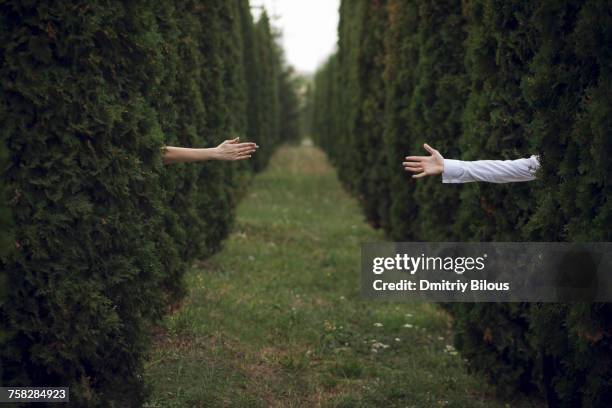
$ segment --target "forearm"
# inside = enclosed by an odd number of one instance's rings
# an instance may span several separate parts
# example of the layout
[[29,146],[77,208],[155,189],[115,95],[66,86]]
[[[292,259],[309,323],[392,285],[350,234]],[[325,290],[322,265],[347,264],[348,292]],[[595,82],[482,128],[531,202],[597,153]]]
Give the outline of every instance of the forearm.
[[536,172],[539,166],[539,161],[535,155],[529,158],[514,160],[489,160],[465,161],[444,159],[444,171],[442,177],[444,183],[456,183],[479,182],[501,183],[524,182],[536,179]]
[[217,148],[185,148],[179,147],[167,146],[163,148],[163,162],[165,165],[177,163],[188,163],[205,161],[218,159]]

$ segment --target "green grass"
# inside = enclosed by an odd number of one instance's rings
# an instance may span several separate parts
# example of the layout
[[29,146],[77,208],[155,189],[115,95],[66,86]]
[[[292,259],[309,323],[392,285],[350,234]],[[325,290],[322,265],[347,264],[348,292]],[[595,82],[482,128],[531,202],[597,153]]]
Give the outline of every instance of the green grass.
[[451,319],[434,304],[394,304],[362,300],[359,293],[360,243],[384,240],[384,235],[365,224],[357,203],[343,191],[323,153],[314,147],[305,145],[298,147],[283,147],[275,155],[268,169],[257,177],[239,208],[234,231],[221,252],[189,273],[186,279],[190,293],[181,309],[167,319],[157,333],[153,352],[147,364],[147,380],[154,392],[147,407],[371,407],[511,407],[532,406],[523,401],[502,402],[493,398],[494,390],[479,379],[467,373],[462,359],[452,348]]

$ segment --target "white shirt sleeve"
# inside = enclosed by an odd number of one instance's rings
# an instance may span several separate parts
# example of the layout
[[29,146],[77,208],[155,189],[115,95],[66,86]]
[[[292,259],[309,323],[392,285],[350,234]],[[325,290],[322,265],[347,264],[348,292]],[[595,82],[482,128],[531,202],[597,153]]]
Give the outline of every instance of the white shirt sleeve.
[[443,183],[462,183],[483,181],[481,182],[500,183],[523,182],[530,181],[536,179],[535,174],[540,165],[538,156],[535,155],[528,158],[513,160],[489,160],[467,161],[444,159],[444,170],[442,176]]

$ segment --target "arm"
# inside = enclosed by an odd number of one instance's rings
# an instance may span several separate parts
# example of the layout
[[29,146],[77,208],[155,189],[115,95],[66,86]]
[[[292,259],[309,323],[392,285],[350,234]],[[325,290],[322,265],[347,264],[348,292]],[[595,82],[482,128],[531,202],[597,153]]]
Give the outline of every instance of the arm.
[[163,147],[163,161],[165,165],[176,163],[188,163],[212,160],[229,161],[245,160],[251,157],[253,153],[260,147],[253,143],[239,143],[239,137],[232,140],[226,140],[218,146],[213,148],[187,148],[168,146]]
[[432,175],[442,174],[443,183],[464,183],[477,181],[497,183],[524,182],[534,180],[536,172],[540,165],[537,155],[529,158],[514,160],[492,160],[464,161],[448,159],[444,159],[438,151],[425,144],[425,148],[432,156],[409,156],[404,163],[405,171],[416,173],[412,178],[420,178]]
[[539,166],[538,160],[536,156],[514,160],[484,160],[474,161],[444,160],[444,170],[442,174],[443,183],[461,183],[479,181],[494,183],[500,183],[523,182],[535,180],[535,174]]

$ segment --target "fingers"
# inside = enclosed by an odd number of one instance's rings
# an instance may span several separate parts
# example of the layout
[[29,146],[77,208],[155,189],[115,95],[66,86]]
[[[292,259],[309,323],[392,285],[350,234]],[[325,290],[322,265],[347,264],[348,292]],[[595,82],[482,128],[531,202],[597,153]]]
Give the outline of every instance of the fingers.
[[416,173],[424,171],[424,169],[421,163],[415,162],[404,162],[403,165],[405,170],[411,172]]
[[235,145],[235,147],[241,148],[250,147],[258,148],[259,147],[256,143],[252,142],[247,142],[239,143],[240,139],[240,137],[236,137],[236,138],[229,140],[225,141],[228,143]]
[[257,151],[258,147],[256,146],[251,146],[247,145],[239,148],[235,148],[233,152],[234,155],[240,156],[245,155],[249,155]]
[[424,145],[425,150],[431,154],[433,155],[438,152],[434,149],[426,143]]
[[233,161],[238,161],[250,159],[252,155],[259,147],[257,144],[248,142],[250,143],[245,143],[235,144],[233,147],[233,156],[234,154]]
[[408,162],[421,162],[429,158],[428,156],[407,156],[409,157],[405,157],[405,161]]
[[415,173],[420,173],[424,171],[425,170],[421,167],[405,167],[405,171]]
[[238,144],[234,144],[236,145],[233,147],[240,149],[247,149],[245,148],[253,149],[257,149],[259,146],[257,144],[253,143],[242,143]]
[[412,176],[412,178],[417,179],[419,179],[427,176],[428,175],[424,172],[423,172],[419,174],[417,174]]

